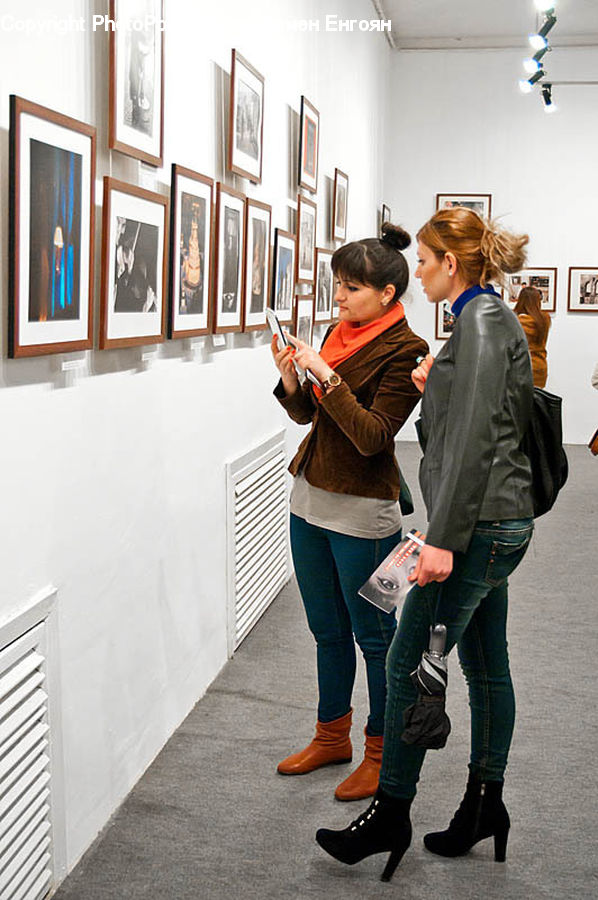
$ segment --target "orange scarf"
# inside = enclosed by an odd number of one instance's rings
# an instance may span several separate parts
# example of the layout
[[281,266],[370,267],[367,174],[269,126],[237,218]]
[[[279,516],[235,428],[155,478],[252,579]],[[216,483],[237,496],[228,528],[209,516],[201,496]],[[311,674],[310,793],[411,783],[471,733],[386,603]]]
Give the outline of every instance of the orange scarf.
[[[328,337],[320,352],[320,356],[333,369],[369,343],[375,338],[403,319],[405,314],[403,304],[399,301],[389,308],[380,318],[359,327],[353,327],[350,322],[342,321],[337,324]],[[314,392],[319,399],[322,395],[322,391],[314,385]]]

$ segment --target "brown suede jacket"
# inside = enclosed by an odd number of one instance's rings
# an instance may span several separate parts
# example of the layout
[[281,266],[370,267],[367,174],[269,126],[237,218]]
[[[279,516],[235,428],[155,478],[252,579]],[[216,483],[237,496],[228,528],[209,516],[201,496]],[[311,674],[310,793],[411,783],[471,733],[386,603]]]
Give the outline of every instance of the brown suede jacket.
[[416,358],[429,352],[427,343],[412,332],[404,318],[336,367],[342,383],[317,401],[307,380],[296,394],[287,396],[281,380],[273,392],[292,420],[300,424],[312,423],[311,430],[302,442],[288,469],[295,476],[300,470],[311,485],[331,492],[394,500],[399,497],[399,472],[395,454],[394,437],[409,416],[421,396],[411,380],[411,372],[416,366]]

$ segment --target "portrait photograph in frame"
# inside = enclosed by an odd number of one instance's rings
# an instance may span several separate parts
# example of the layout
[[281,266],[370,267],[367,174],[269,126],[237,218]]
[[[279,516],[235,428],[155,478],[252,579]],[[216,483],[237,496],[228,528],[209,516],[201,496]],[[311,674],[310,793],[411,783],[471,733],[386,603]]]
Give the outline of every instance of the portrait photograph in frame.
[[228,148],[228,167],[230,171],[248,178],[253,183],[261,183],[262,178],[264,96],[264,77],[245,59],[234,48],[232,52],[231,70]]
[[598,312],[598,267],[570,267],[568,283],[568,312]]
[[297,262],[296,283],[313,283],[315,278],[315,252],[317,207],[315,202],[299,194],[297,202]]
[[335,168],[332,214],[332,236],[333,240],[345,241],[347,232],[348,187],[348,175],[343,172],[339,169]]
[[295,271],[295,260],[297,243],[295,235],[276,227],[275,234],[272,271],[271,306],[282,325],[294,326]]
[[436,194],[436,210],[447,209],[455,207],[462,207],[470,209],[485,219],[491,218],[491,206],[492,194],[443,194]]
[[270,240],[272,211],[269,205],[249,198],[246,204],[245,227],[245,262],[243,304],[243,331],[263,330],[267,327],[266,318],[266,310],[269,300],[269,291],[271,259],[271,245]]
[[332,321],[333,315],[334,277],[331,266],[333,251],[323,248],[316,248],[316,271],[315,292],[314,319],[315,323],[327,323]]
[[119,26],[110,32],[109,147],[155,166],[161,166],[163,161],[164,49],[164,33],[161,28],[164,12],[163,0],[110,0],[110,17]]
[[172,169],[171,192],[170,273],[169,337],[176,338],[195,336],[210,333],[211,327],[213,224],[213,179],[173,163]]
[[435,304],[435,310],[436,324],[435,335],[437,340],[447,340],[452,334],[456,320],[456,318],[451,311],[451,304],[447,299]]
[[317,191],[320,116],[317,109],[302,94],[301,101],[299,159],[299,171],[298,180],[299,186],[303,187],[313,193]]
[[96,131],[94,127],[11,94],[10,99],[9,255],[9,296],[8,353],[13,358],[88,349],[93,346],[93,297]]
[[100,317],[100,349],[122,348],[163,342],[166,320],[167,275],[165,250],[168,232],[168,198],[163,195],[105,176],[102,239],[102,283]]
[[245,224],[245,195],[218,182],[216,188],[215,248],[214,269],[213,332],[217,333],[238,332],[242,330],[243,279]]
[[520,291],[525,287],[533,287],[540,291],[542,297],[541,302],[541,309],[552,314],[556,309],[557,267],[528,267],[519,272],[506,275],[505,287],[503,291],[503,299],[511,308],[515,307]]
[[296,302],[296,306],[295,321],[293,327],[293,331],[295,336],[306,343],[311,347],[313,340],[314,310],[314,294],[297,295]]

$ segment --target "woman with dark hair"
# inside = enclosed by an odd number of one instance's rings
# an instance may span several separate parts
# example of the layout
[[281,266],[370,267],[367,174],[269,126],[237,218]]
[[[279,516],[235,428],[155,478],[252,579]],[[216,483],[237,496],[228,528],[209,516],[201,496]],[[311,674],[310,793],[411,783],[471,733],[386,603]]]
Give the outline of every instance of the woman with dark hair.
[[514,310],[519,319],[527,338],[531,359],[533,380],[534,386],[544,388],[547,378],[547,357],[546,344],[551,323],[550,315],[541,308],[542,295],[538,289],[531,287],[524,287],[519,294]]
[[533,392],[529,351],[521,325],[491,284],[503,281],[503,273],[520,271],[525,262],[526,235],[517,236],[488,223],[471,210],[456,208],[438,211],[418,232],[418,277],[430,303],[449,301],[456,320],[452,334],[435,359],[428,355],[413,372],[414,382],[424,394],[418,432],[424,454],[420,467],[420,482],[428,516],[426,541],[411,579],[417,582],[407,596],[387,659],[388,695],[385,716],[384,750],[378,790],[370,808],[344,830],[319,829],[315,839],[329,854],[349,865],[377,852],[391,851],[382,880],[389,880],[411,840],[410,811],[425,754],[424,747],[402,740],[405,710],[416,701],[417,690],[411,678],[427,648],[431,625],[444,624],[447,630],[446,653],[455,645],[468,684],[471,716],[471,749],[466,794],[447,830],[426,835],[423,842],[430,852],[449,857],[463,855],[481,839],[494,837],[496,861],[504,861],[510,820],[502,798],[503,779],[514,725],[515,708],[506,641],[508,595],[507,580],[526,552],[533,530],[530,463],[519,447],[531,411]]
[[[315,737],[306,748],[281,761],[277,770],[284,775],[301,775],[325,765],[351,761],[351,700],[356,668],[355,640],[363,654],[367,677],[370,710],[365,732],[365,756],[363,762],[334,792],[339,800],[361,799],[375,794],[381,761],[386,693],[385,660],[396,626],[394,615],[381,612],[358,595],[358,589],[402,537],[399,505],[400,477],[393,439],[420,398],[410,376],[418,358],[427,352],[427,345],[409,329],[401,300],[409,280],[408,266],[402,251],[412,240],[403,229],[385,223],[381,239],[367,239],[346,244],[334,253],[331,263],[336,282],[335,300],[339,311],[339,323],[328,330],[320,353],[295,337],[290,346],[281,349],[273,337],[272,354],[281,377],[274,394],[295,423],[312,425],[289,467],[295,477],[291,497],[291,545],[295,571],[310,628],[317,644],[318,709]],[[321,390],[306,380],[301,385],[293,362],[315,374],[322,384]]]

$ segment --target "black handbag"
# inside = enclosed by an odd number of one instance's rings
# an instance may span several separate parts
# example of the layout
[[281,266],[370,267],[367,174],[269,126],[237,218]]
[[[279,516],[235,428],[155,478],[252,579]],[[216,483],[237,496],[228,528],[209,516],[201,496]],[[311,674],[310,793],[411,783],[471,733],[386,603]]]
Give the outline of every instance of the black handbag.
[[568,461],[562,442],[562,398],[543,389],[534,387],[532,412],[528,426],[521,443],[521,448],[527,455],[531,463],[532,485],[532,495],[535,518],[545,514],[552,508],[560,491],[568,479]]

